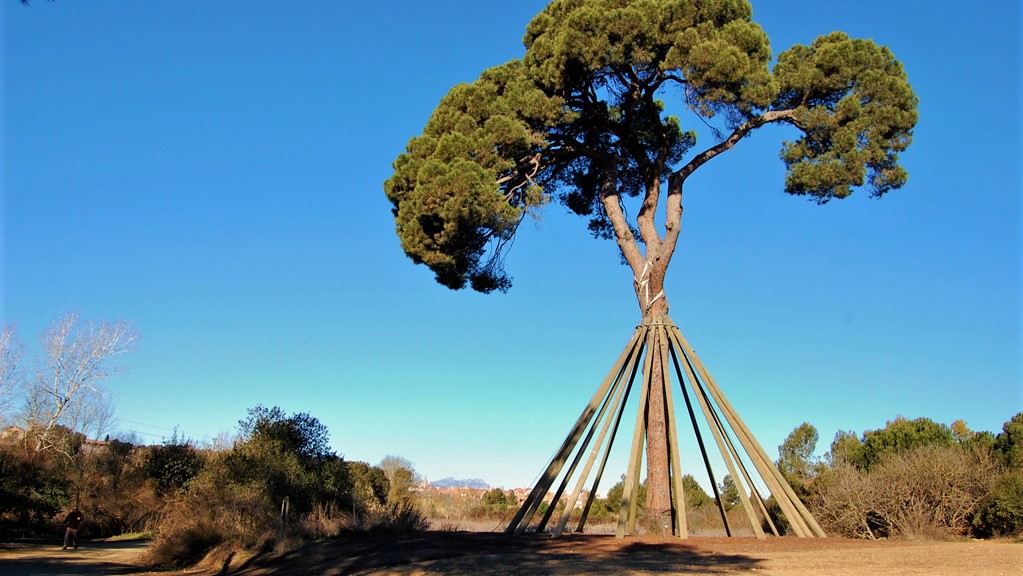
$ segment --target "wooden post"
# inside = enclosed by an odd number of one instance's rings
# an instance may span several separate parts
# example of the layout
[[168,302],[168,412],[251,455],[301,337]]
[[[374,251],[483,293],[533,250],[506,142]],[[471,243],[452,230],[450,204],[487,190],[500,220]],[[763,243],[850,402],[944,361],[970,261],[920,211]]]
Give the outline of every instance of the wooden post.
[[621,420],[624,414],[627,400],[631,392],[634,383],[638,368],[638,356],[633,359],[630,377],[624,393],[624,397],[618,408],[613,427],[611,431],[611,436],[609,440],[593,483],[591,487],[587,503],[581,516],[576,531],[582,533],[589,509],[596,494],[602,478],[610,452],[617,434]]
[[725,431],[714,413],[706,392],[699,381],[693,381],[693,387],[694,391],[705,417],[710,427],[719,451],[733,481],[736,485],[741,504],[749,520],[754,532],[758,538],[765,538],[764,534],[755,518],[741,479],[733,463],[733,455],[728,449],[723,439]]
[[[692,404],[684,382],[688,381],[695,394],[696,379],[688,363],[683,363],[681,368],[678,357],[682,349],[670,348],[676,373],[679,379],[681,389],[705,467],[726,533],[728,537],[732,535],[729,521],[718,488],[715,477]],[[682,370],[683,366],[687,378],[683,379]]]
[[[626,370],[624,365],[613,382],[610,392],[605,398],[597,415],[592,421],[589,431],[583,440],[569,468],[552,498],[551,504],[536,528],[538,532],[542,532],[552,516],[556,508],[555,504],[559,501],[568,483],[573,476],[576,468],[590,443],[599,425],[604,419],[609,407],[613,404],[619,390],[623,389],[621,377]],[[578,490],[570,502],[566,502],[565,514],[570,514],[578,497]],[[603,440],[603,433],[601,433],[600,438],[594,448],[589,462],[591,464]],[[589,473],[589,464],[587,464],[579,480],[579,490]],[[606,424],[602,429],[606,432]]]
[[632,338],[620,357],[582,413],[571,431],[539,480],[505,531],[519,535],[523,533],[546,494],[593,415],[599,402],[606,394],[613,381],[640,340],[641,331],[637,329]]
[[[669,482],[673,533],[681,538],[688,537],[681,455],[668,359],[672,360],[696,439],[727,534],[732,533],[690,394],[695,396],[725,464],[739,491],[739,500],[757,538],[766,537],[753,504],[766,519],[773,534],[778,535],[743,453],[773,495],[796,536],[826,536],[721,391],[680,331],[666,315],[648,320],[636,328],[631,339],[588,404],[507,528],[506,533],[523,534],[557,478],[561,480],[550,507],[537,525],[537,530],[543,531],[552,517],[555,507],[573,480],[574,486],[553,533],[555,537],[562,534],[599,457],[600,462],[576,530],[582,532],[599,486],[643,358],[643,372],[635,423],[616,531],[617,538],[633,534],[636,530],[640,480],[644,451],[654,364],[660,362],[665,405]],[[571,456],[573,460],[562,476],[562,471]]]
[[644,373],[640,391],[640,395],[635,428],[628,466],[624,483],[616,536],[620,538],[635,532],[639,481],[642,462],[642,451],[645,440],[646,418],[652,367],[649,342],[651,334],[646,323],[639,328],[644,331],[647,352],[644,359]]
[[709,389],[714,396],[726,417],[766,483],[775,485],[780,489],[777,493],[772,489],[780,506],[781,506],[798,536],[810,536],[814,534],[820,537],[827,536],[809,513],[768,456],[717,386],[684,337],[676,330],[679,341],[686,353],[692,357],[696,367],[706,381]]
[[[623,372],[619,376],[612,389],[613,398],[609,398],[609,402],[605,404],[605,408],[610,407],[610,411],[606,412],[606,420],[604,409],[596,420],[595,425],[604,418],[604,423],[587,461],[570,498],[566,501],[566,505],[561,517],[553,533],[554,538],[561,535],[577,502],[582,489],[604,441],[611,424],[615,421],[615,430],[617,430],[617,421],[621,419],[619,407],[627,397],[625,390],[631,387],[631,378],[628,384],[624,384],[622,378]],[[587,511],[593,495],[591,491],[586,507]],[[638,363],[634,355],[632,362],[633,366]],[[636,371],[631,370],[633,377]],[[546,523],[541,522],[541,526]],[[611,438],[613,442],[613,433]]]
[[663,325],[659,325],[657,331],[657,338],[659,346],[660,363],[662,367],[664,395],[667,412],[666,422],[668,441],[672,498],[673,502],[672,509],[673,534],[682,539],[688,538],[688,522],[687,522],[682,469],[675,416],[670,373],[668,369],[669,347],[667,335]]
[[281,544],[286,540],[287,534],[289,510],[289,496],[283,498],[280,516],[281,534]]

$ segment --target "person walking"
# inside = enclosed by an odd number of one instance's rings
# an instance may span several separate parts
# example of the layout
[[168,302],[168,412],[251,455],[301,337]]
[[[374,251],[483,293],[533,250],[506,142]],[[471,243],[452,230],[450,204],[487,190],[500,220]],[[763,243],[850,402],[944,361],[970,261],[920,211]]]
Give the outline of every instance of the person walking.
[[66,550],[70,541],[76,551],[78,548],[78,531],[84,518],[76,505],[67,516],[64,521],[65,531],[64,541],[62,550]]

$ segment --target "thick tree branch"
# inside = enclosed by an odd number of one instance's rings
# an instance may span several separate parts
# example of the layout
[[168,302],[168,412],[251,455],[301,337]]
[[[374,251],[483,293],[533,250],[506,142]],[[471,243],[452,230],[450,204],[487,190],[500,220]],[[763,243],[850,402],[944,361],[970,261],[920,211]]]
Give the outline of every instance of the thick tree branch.
[[643,269],[645,260],[632,233],[620,203],[620,199],[617,189],[617,178],[618,168],[614,162],[609,162],[609,166],[602,185],[600,200],[613,227],[618,244],[624,257],[637,276],[641,274]]
[[751,118],[739,126],[726,138],[721,142],[699,154],[672,175],[678,177],[683,181],[704,164],[721,153],[732,148],[744,137],[752,131],[766,124],[774,122],[781,122],[794,123],[794,110],[768,111],[761,116]]
[[683,179],[673,174],[669,179],[666,212],[665,235],[663,244],[665,248],[665,254],[661,255],[666,258],[664,265],[666,268],[677,243],[681,227],[681,218],[683,210],[682,203],[682,197]]

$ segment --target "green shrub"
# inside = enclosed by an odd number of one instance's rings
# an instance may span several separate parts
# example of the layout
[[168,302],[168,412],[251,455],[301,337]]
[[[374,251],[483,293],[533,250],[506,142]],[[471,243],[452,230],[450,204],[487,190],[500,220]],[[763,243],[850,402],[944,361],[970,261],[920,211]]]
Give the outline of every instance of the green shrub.
[[995,536],[1018,537],[1023,536],[1023,471],[1015,470],[1003,474],[996,480],[988,497],[982,505],[973,520],[973,527],[976,534],[980,536]]
[[181,489],[202,470],[202,460],[197,450],[185,441],[179,442],[175,436],[171,441],[160,446],[152,446],[147,449],[145,457],[145,470],[148,477],[152,479],[161,495]]

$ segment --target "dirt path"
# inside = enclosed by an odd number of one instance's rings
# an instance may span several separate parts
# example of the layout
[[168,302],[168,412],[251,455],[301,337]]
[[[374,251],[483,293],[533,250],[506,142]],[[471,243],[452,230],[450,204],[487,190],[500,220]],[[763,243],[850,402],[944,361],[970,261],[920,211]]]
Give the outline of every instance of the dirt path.
[[147,542],[117,542],[83,541],[78,550],[61,550],[59,544],[0,544],[0,576],[113,575],[141,574],[139,558],[147,546]]
[[0,545],[0,576],[105,575],[158,574],[162,576],[228,573],[237,576],[386,575],[414,576],[498,574],[503,575],[683,575],[720,576],[751,574],[774,576],[814,576],[823,574],[835,576],[1017,576],[1023,573],[1023,544],[991,541],[919,542],[778,538],[760,541],[750,538],[695,538],[685,541],[644,538],[617,539],[610,536],[569,536],[554,540],[544,536],[508,538],[502,534],[430,532],[404,539],[361,537],[319,542],[279,556],[213,563],[217,569],[181,572],[148,572],[139,562],[146,543],[85,543],[78,552],[60,551],[58,546]]

